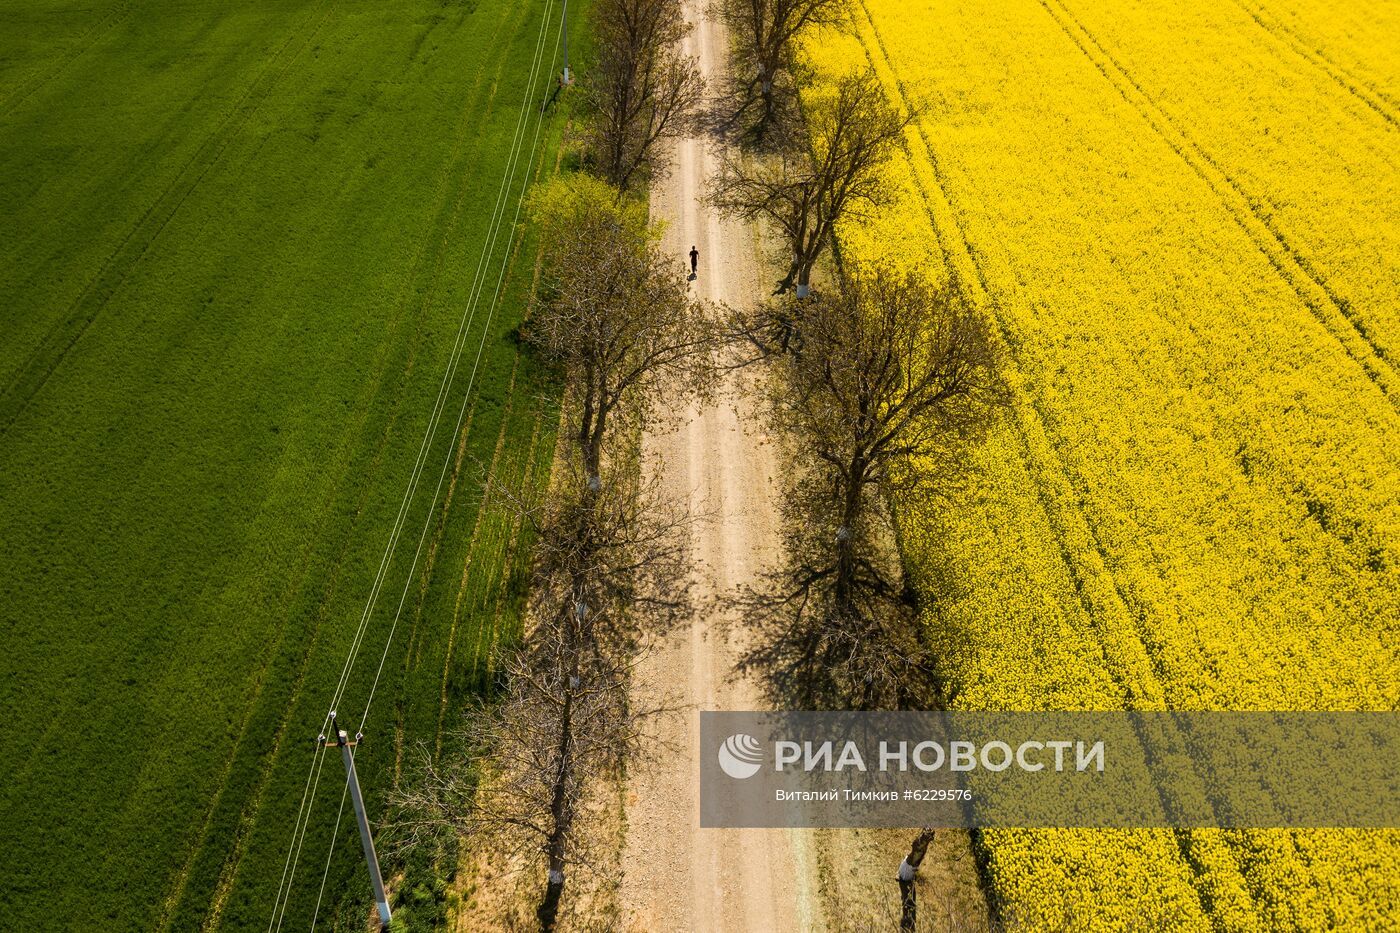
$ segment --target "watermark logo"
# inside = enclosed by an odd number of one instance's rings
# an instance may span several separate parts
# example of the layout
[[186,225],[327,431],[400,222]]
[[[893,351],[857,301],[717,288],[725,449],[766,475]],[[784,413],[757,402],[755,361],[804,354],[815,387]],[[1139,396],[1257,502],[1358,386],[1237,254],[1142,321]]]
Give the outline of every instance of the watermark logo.
[[1400,712],[1263,712],[1147,711],[1053,712],[935,711],[915,712],[700,711],[700,826],[705,827],[909,827],[1245,828],[1400,827]]
[[759,771],[762,763],[762,746],[753,736],[745,733],[738,733],[729,736],[721,745],[718,752],[718,761],[721,769],[728,776],[735,779],[745,779],[753,776]]

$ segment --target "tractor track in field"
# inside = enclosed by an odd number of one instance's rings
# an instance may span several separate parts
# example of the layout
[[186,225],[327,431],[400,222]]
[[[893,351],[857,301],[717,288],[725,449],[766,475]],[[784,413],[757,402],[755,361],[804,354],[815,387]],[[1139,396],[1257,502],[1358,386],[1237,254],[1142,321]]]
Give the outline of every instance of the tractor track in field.
[[1262,5],[1245,0],[1234,0],[1235,4],[1276,41],[1321,70],[1339,86],[1354,96],[1394,129],[1400,129],[1400,106],[1383,92],[1330,58],[1325,52],[1311,45]]
[[[956,266],[945,240],[951,230],[952,240],[959,245],[997,327],[1002,344],[1008,348],[1020,346],[1013,324],[1001,311],[999,304],[992,296],[981,253],[961,229],[953,204],[946,192],[953,187],[925,127],[917,124],[913,129],[943,203],[947,221],[940,222],[940,211],[932,203],[929,188],[916,170],[913,176],[931,225],[938,234],[946,263]],[[1029,423],[1017,423],[1020,445],[1039,475],[1046,475],[1047,469],[1064,480],[1068,501],[1082,501],[1088,490],[1063,454],[1068,442],[1047,429],[1048,420],[1039,402],[1026,390],[1022,390],[1033,417]],[[1130,610],[1129,618],[1150,615],[1152,608],[1129,596],[1108,569],[1108,557],[1090,516],[1081,508],[1077,508],[1079,520],[1070,524],[1083,526],[1083,531],[1103,565],[1103,578],[1111,584],[1121,609]],[[862,41],[872,66],[891,75],[885,83],[893,87],[904,107],[908,107],[908,92],[893,66],[878,28],[864,1],[859,6],[874,43]],[[1062,497],[1047,497],[1037,488],[1042,507],[1063,538],[1064,520],[1055,517],[1064,506],[1056,503]],[[1146,650],[1145,657],[1151,664],[1155,682],[1160,684],[1162,675],[1154,640],[1140,630],[1138,636]],[[1083,601],[1089,598],[1082,575],[1076,570],[1068,545],[1061,543],[1060,552]],[[1048,452],[1037,455],[1033,438],[1040,436]],[[1028,283],[1012,268],[1018,286],[1024,290]],[[1093,604],[1084,601],[1084,608],[1093,616]],[[1153,572],[1163,581],[1158,565],[1153,563]],[[1053,463],[1042,461],[1044,457],[1053,457]],[[879,53],[880,62],[876,62],[872,53]],[[916,161],[912,152],[907,152],[911,162]],[[968,185],[975,194],[976,185]]]
[[[494,260],[496,241],[510,201],[523,144],[533,106],[540,57],[546,47],[545,42],[550,16],[546,9],[535,46],[535,55],[526,84],[526,94],[517,117],[513,140],[488,230],[483,241],[483,248],[458,327],[456,340],[418,456],[408,488],[404,494],[395,528],[380,563],[380,571],[362,614],[359,628],[344,661],[341,680],[331,706],[338,706],[344,698],[344,690],[377,598],[385,572],[397,547],[399,530],[416,491],[419,476],[427,461],[428,447],[436,435],[439,415],[446,411],[446,402],[456,378],[457,364],[466,347],[489,275],[488,259]],[[525,178],[516,201],[515,215],[507,227],[505,251],[494,288],[488,300],[489,309],[480,331],[481,335],[449,445],[412,559],[405,582],[366,701],[360,727],[364,727],[411,587],[415,578],[419,559],[430,528],[434,529],[434,552],[443,530],[440,516],[436,529],[433,523],[437,505],[437,498],[452,461],[452,450],[467,414],[467,403],[471,400],[473,416],[480,393],[473,393],[478,369],[498,304],[510,270],[509,263],[519,255],[519,245],[515,240],[515,227],[519,220],[526,187],[539,154],[538,146],[545,119],[542,112],[537,119],[526,163]],[[302,810],[308,806],[314,807],[320,776],[319,759],[312,760],[287,855],[287,862],[272,911],[279,927],[290,900],[294,879],[311,813],[306,811],[306,824],[301,823]],[[402,741],[400,724],[397,718],[392,727],[396,743]],[[322,894],[331,863],[329,853],[322,879]],[[550,71],[559,46],[556,40],[555,50],[546,69]],[[396,697],[396,709],[402,714],[402,696]],[[498,82],[491,83],[491,96],[494,100]],[[465,176],[463,182],[470,184],[476,176]],[[339,812],[343,812],[345,798],[343,793]],[[316,910],[319,914],[321,898],[318,894]],[[330,853],[334,851],[335,841],[332,837]],[[411,643],[406,653],[411,657]]]
[[[485,505],[483,501],[476,510],[464,554],[462,569],[458,579],[439,686],[439,699],[434,736],[434,760],[441,755],[443,725],[449,701],[449,678],[461,614],[461,608],[470,578],[470,569],[481,539]],[[505,396],[505,402],[488,475],[494,475],[502,450],[515,401],[514,388],[519,366],[519,355],[517,351]],[[463,428],[443,509],[443,524],[446,524],[446,513],[455,491],[466,450],[471,415],[468,415],[468,427]],[[401,714],[396,724],[394,782],[397,786],[402,772],[403,751],[403,719]],[[424,610],[421,595],[416,609],[414,627],[409,642],[411,647],[416,634],[418,619]],[[433,549],[437,549],[439,535],[435,535]],[[424,587],[428,583],[425,574]]]
[[[1130,602],[1109,569],[1106,552],[1095,531],[1093,522],[1081,506],[1067,505],[1081,500],[1071,471],[1030,386],[1030,380],[1018,368],[1011,325],[994,296],[978,253],[956,219],[955,210],[944,189],[948,186],[937,156],[926,131],[920,124],[913,128],[939,191],[932,192],[914,175],[930,223],[949,268],[969,267],[973,272],[974,300],[995,328],[996,341],[1001,347],[1001,367],[1014,376],[1012,390],[1022,403],[1014,406],[1018,440],[1036,475],[1051,481],[1060,492],[1051,496],[1046,483],[1036,483],[1036,495],[1056,535],[1060,555],[1088,618],[1098,618],[1105,610],[1126,618],[1130,617]],[[1146,667],[1152,678],[1137,683],[1119,681],[1126,694],[1138,700],[1161,700],[1159,674],[1140,636],[1136,640],[1143,656],[1123,670]],[[876,24],[864,0],[858,4],[884,67],[876,69],[890,74],[901,107],[907,111],[909,105],[907,91],[891,64]],[[1073,557],[1072,537],[1088,547],[1097,560],[1087,569],[1087,576],[1101,581],[1107,590],[1096,599],[1090,592],[1092,580],[1087,578],[1085,569]],[[870,45],[863,42],[868,55],[873,56]],[[935,198],[942,201],[941,209],[933,204]],[[1099,607],[1097,603],[1106,601],[1111,605]]]
[[[38,345],[0,393],[0,436],[4,435],[58,369],[110,300],[159,238],[184,203],[222,159],[237,139],[238,132],[269,98],[273,90],[294,67],[308,46],[328,21],[333,9],[326,0],[320,0],[308,18],[319,16],[311,30],[293,29],[221,122],[197,148],[168,185],[126,233],[63,316]],[[299,35],[303,41],[290,56],[285,55]]]
[[[1101,620],[1099,605],[1125,622],[1117,633],[1100,621],[1094,623],[1106,664],[1125,697],[1165,699],[1164,674],[1158,648],[1140,622],[1152,609],[1127,595],[1108,566],[1107,556],[1092,520],[1082,506],[1074,509],[1097,566],[1088,568],[1087,576],[1073,556],[1073,546],[1068,542],[1059,498],[1047,495],[1042,483],[1036,483],[1036,498],[1054,530],[1059,554],[1073,582],[1078,600],[1090,619]],[[1185,866],[1202,881],[1199,890],[1211,887],[1210,876],[1232,871],[1246,884],[1245,897],[1254,902],[1263,894],[1259,878],[1248,867],[1258,856],[1258,841],[1249,834],[1220,853],[1212,854],[1208,845],[1200,846],[1190,830],[1173,830],[1173,836]],[[1062,453],[1063,442],[1052,439],[1037,401],[1022,390],[1035,421],[1028,426],[1018,412],[1019,447],[1038,476],[1059,478],[1071,490],[1082,491]],[[973,272],[1004,346],[1009,346],[1007,324],[987,288],[988,281],[977,251],[962,231],[945,193],[943,199],[952,232]],[[865,0],[859,0],[862,13],[903,106],[908,107],[907,91],[892,65]],[[930,194],[916,171],[913,176],[947,262],[953,264]],[[937,185],[947,185],[927,131],[920,125],[914,127]],[[1146,668],[1147,680],[1136,679],[1112,659],[1125,648]],[[1042,436],[1055,463],[1043,463],[1030,438],[1034,433]],[[1217,927],[1229,921],[1203,900],[1200,907]],[[1096,597],[1089,591],[1095,577],[1109,585],[1109,592]],[[1296,833],[1289,833],[1285,844],[1303,858]],[[1161,576],[1159,565],[1153,564],[1154,572]],[[871,56],[870,44],[865,42],[867,55]]]
[[[40,390],[93,321],[110,296],[149,249],[187,198],[219,160],[232,142],[235,130],[245,124],[267,99],[273,87],[289,71],[311,40],[329,18],[330,10],[323,1],[316,9],[327,8],[299,48],[272,79],[251,107],[247,106],[250,96],[297,36],[295,29],[274,54],[227,117],[185,164],[172,182],[130,231],[74,305],[78,306],[93,293],[93,285],[103,278],[138,230],[145,226],[156,210],[179,186],[181,180],[204,152],[222,136],[222,141],[193,180],[182,192],[97,306],[71,337],[29,392],[0,427],[0,436],[6,431],[28,402]],[[167,895],[162,900],[157,930],[167,930],[182,899],[194,864],[204,846],[204,842],[227,786],[227,777],[236,761],[264,683],[267,668],[276,652],[269,650],[255,683],[254,694],[236,740],[224,762],[218,788],[200,824],[200,829],[184,863],[172,873]],[[247,822],[240,819],[239,831],[230,854],[233,859]],[[283,595],[284,605],[294,592],[296,586],[289,584]],[[308,549],[303,565],[303,573],[312,558]],[[229,125],[241,110],[242,118],[234,125]],[[259,787],[265,780],[266,774],[260,776]],[[0,408],[0,418],[6,413]]]
[[[224,793],[229,788],[229,778],[245,741],[267,678],[267,672],[284,641],[279,637],[266,651],[237,737],[231,745],[216,785],[217,789],[211,801],[186,861],[176,873],[167,896],[162,902],[161,918],[156,929],[162,931],[169,930],[176,910],[183,899],[193,865],[203,848]],[[291,576],[279,602],[284,611],[289,607],[314,558],[315,548],[309,545],[305,550],[298,573]],[[307,538],[310,543],[320,539],[325,524],[332,516],[331,507],[339,488],[337,483],[329,488],[318,510],[320,517],[317,527]],[[230,858],[241,851],[244,826],[252,826],[246,810],[239,820],[239,830],[230,849]],[[226,894],[221,871],[220,883],[210,909],[215,918]],[[254,796],[260,796],[269,773],[263,769],[254,788]],[[350,456],[347,447],[347,454],[338,473],[343,476],[349,465]]]
[[1178,124],[1176,120],[1136,81],[1128,70],[1075,17],[1062,0],[1038,0],[1049,16],[1090,62],[1166,144],[1209,187],[1232,218],[1325,329],[1379,389],[1393,408],[1400,413],[1400,377],[1387,349],[1375,340],[1347,301],[1335,291],[1325,275],[1292,245],[1284,233],[1255,207],[1257,200]]
[[[447,489],[428,549],[415,600],[402,674],[405,684],[415,663],[414,653],[422,648],[417,636],[426,604],[431,574],[447,528],[449,507],[461,475],[470,429],[480,398],[479,392],[473,399],[461,431]],[[435,754],[441,750],[442,728],[449,699],[449,679],[461,605],[469,580],[484,515],[488,508],[484,501],[478,503],[451,620],[440,685],[440,703],[433,740]],[[500,426],[487,474],[493,477],[504,446],[516,402],[514,389],[519,369],[520,351],[517,346],[500,416]],[[508,290],[522,254],[523,240],[514,236],[513,227],[507,227],[505,264],[495,290],[495,301]],[[394,782],[399,780],[403,761],[405,732],[401,690],[399,696],[394,733]],[[532,149],[525,167],[525,180],[521,190],[521,197],[543,174],[546,163],[545,153]],[[536,410],[530,458],[534,457],[533,443],[538,434],[538,414]],[[552,117],[540,113],[536,134]],[[557,171],[562,159],[562,148],[556,155],[553,168]],[[490,336],[485,329],[489,324],[489,317],[482,334],[482,346]],[[495,639],[494,624],[488,638],[488,647]],[[485,546],[500,545],[499,539],[491,538]],[[508,572],[504,562],[500,562],[502,574]],[[482,648],[480,638],[476,643],[478,650]],[[528,107],[534,107],[532,96]]]
[[0,118],[15,110],[50,81],[64,72],[76,61],[99,43],[103,38],[128,17],[134,6],[133,0],[125,0],[108,9],[107,13],[89,27],[75,42],[74,48],[47,69],[41,68],[17,85],[0,104]]
[[[455,599],[444,662],[434,743],[434,757],[441,755],[444,724],[449,703],[450,668],[463,607],[467,594],[485,507],[484,501],[478,507]],[[543,411],[537,404],[532,417],[532,431],[525,464],[520,474],[522,488],[533,488]],[[503,414],[500,433],[487,475],[493,477],[505,442],[510,407],[514,404],[513,390],[522,352],[517,346],[513,359],[510,383],[511,390],[507,392],[507,411]],[[473,676],[487,646],[497,642],[502,600],[497,599],[494,604],[492,622],[488,632],[484,626],[478,629],[473,652]],[[514,553],[524,519],[518,515],[511,518],[503,553]],[[542,266],[538,255],[532,269],[531,295],[538,286]],[[553,173],[558,174],[565,151],[562,145],[554,158]],[[501,562],[499,583],[504,584],[509,574],[509,567]],[[543,159],[535,169],[537,183],[543,171]],[[399,764],[395,765],[395,782],[399,775]],[[514,269],[515,256],[510,263]],[[570,131],[567,124],[563,133]]]

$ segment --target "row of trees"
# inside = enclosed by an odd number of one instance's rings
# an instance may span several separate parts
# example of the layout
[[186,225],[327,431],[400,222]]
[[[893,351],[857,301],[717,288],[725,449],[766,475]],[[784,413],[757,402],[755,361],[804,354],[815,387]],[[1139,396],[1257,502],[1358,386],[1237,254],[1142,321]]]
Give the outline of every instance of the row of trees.
[[[731,315],[726,339],[740,338],[775,362],[771,399],[775,419],[803,444],[814,465],[789,507],[807,510],[800,534],[829,541],[830,559],[796,569],[782,601],[807,608],[829,586],[836,615],[865,620],[811,644],[797,644],[791,631],[764,648],[774,669],[783,669],[802,705],[888,706],[922,701],[908,672],[919,668],[916,643],[890,634],[901,650],[884,653],[873,631],[888,606],[909,601],[878,547],[882,495],[955,467],[954,446],[977,432],[997,397],[985,331],[954,280],[936,285],[920,275],[869,269],[838,269],[822,292],[812,293],[813,268],[833,245],[838,225],[865,217],[890,203],[892,191],[885,168],[923,108],[893,107],[871,68],[853,71],[807,99],[800,113],[782,102],[795,96],[794,43],[805,29],[849,23],[848,0],[716,0],[715,9],[730,29],[737,67],[728,98],[711,102],[708,125],[717,130],[740,129],[750,148],[725,147],[707,198],[723,214],[768,224],[781,235],[790,255],[773,303]],[[683,388],[704,393],[721,338],[703,315],[673,315],[663,310],[675,339],[607,384],[579,338],[596,325],[614,331],[634,324],[598,311],[619,305],[668,309],[684,306],[685,284],[649,246],[651,269],[631,270],[634,246],[618,247],[627,259],[603,246],[604,226],[643,230],[642,219],[585,217],[584,198],[570,207],[542,212],[546,242],[560,244],[550,262],[575,271],[569,285],[558,286],[532,327],[539,347],[582,374],[577,444],[588,483],[597,484],[602,438],[619,401],[657,367],[675,369]],[[689,31],[679,0],[597,0],[590,9],[597,59],[585,84],[590,120],[589,153],[600,174],[622,192],[666,171],[665,143],[705,125],[705,86],[696,62],[680,49]],[[826,686],[796,672],[799,656],[810,669],[826,671]],[[793,540],[791,553],[810,556],[811,543]],[[935,462],[936,468],[907,469],[916,459]],[[567,217],[573,233],[552,227]],[[815,530],[834,521],[830,534]]]
[[[656,388],[706,395],[726,344],[748,348],[747,358],[769,360],[771,414],[794,441],[802,469],[785,506],[787,563],[742,597],[766,635],[744,663],[762,670],[781,704],[811,708],[896,708],[928,704],[930,668],[889,539],[884,495],[941,478],[957,467],[959,445],[977,433],[998,395],[985,333],[955,284],[873,269],[840,269],[814,291],[812,268],[830,248],[838,223],[884,206],[889,196],[881,171],[914,115],[896,112],[869,71],[850,74],[807,107],[803,124],[780,101],[791,88],[791,41],[806,25],[838,23],[845,15],[837,0],[724,0],[747,77],[736,102],[712,111],[716,128],[744,126],[757,151],[725,155],[710,198],[725,213],[772,223],[792,254],[776,301],[729,316],[723,329],[692,305],[680,267],[659,254],[645,206],[627,195],[666,170],[666,142],[702,126],[705,89],[697,64],[680,50],[688,30],[678,0],[596,0],[591,9],[595,61],[584,71],[586,161],[602,178],[579,174],[544,187],[531,201],[542,244],[541,279],[523,335],[543,364],[556,368],[562,380],[561,440],[554,483],[541,498],[487,484],[496,507],[515,509],[535,532],[529,622],[523,645],[502,655],[500,696],[469,712],[459,751],[435,759],[424,753],[421,780],[405,783],[396,797],[400,838],[408,845],[453,843],[464,834],[489,836],[500,850],[522,854],[545,873],[537,915],[542,930],[554,928],[571,868],[590,864],[584,805],[595,782],[618,774],[656,710],[634,708],[627,685],[642,631],[666,626],[686,608],[686,515],[668,512],[638,476],[640,428],[659,416]],[[928,841],[922,835],[910,855],[915,868]]]
[[[685,282],[674,264],[658,254],[643,206],[623,194],[666,171],[665,142],[701,126],[704,88],[696,63],[679,50],[688,31],[677,0],[601,0],[592,8],[598,60],[586,83],[591,162],[611,186],[580,177],[549,189],[535,201],[546,266],[526,337],[566,378],[564,477],[540,508],[517,503],[537,528],[532,638],[511,663],[508,689],[489,736],[499,783],[470,819],[542,854],[548,878],[538,914],[543,929],[553,927],[568,866],[589,861],[578,818],[590,779],[613,775],[637,746],[642,721],[660,711],[631,708],[627,680],[642,626],[663,627],[684,609],[685,515],[669,515],[637,480],[635,439],[656,408],[658,378],[671,390],[707,395],[721,348],[732,340],[770,361],[769,411],[794,444],[800,470],[785,503],[786,564],[741,597],[764,632],[744,663],[765,673],[777,702],[800,708],[925,708],[933,702],[932,665],[918,632],[915,604],[893,552],[886,504],[893,493],[939,494],[1001,399],[986,332],[957,282],[874,268],[839,268],[814,293],[812,270],[833,244],[837,226],[886,206],[891,194],[884,169],[917,111],[896,111],[869,69],[848,74],[798,112],[778,102],[791,89],[791,42],[802,28],[844,20],[839,0],[727,0],[723,8],[753,79],[728,115],[717,106],[711,126],[746,120],[759,147],[743,155],[727,148],[709,197],[719,211],[772,225],[791,253],[774,303],[730,314],[724,334],[689,304]],[[920,832],[899,874],[904,925],[914,920],[913,875],[933,834]]]
[[424,754],[421,780],[406,783],[398,798],[401,834],[408,844],[451,843],[463,835],[489,838],[493,848],[541,865],[546,881],[536,914],[542,931],[555,928],[570,867],[591,864],[587,833],[579,824],[595,781],[615,777],[640,742],[646,721],[662,711],[632,706],[628,681],[643,628],[662,629],[686,609],[688,515],[668,510],[638,472],[640,428],[658,418],[656,384],[663,381],[670,391],[707,392],[721,335],[690,305],[682,272],[659,255],[643,206],[603,181],[581,174],[544,186],[531,202],[542,238],[543,270],[524,336],[543,364],[556,369],[562,380],[561,438],[553,483],[540,499],[488,483],[488,495],[498,506],[515,510],[535,532],[528,628],[523,645],[504,654],[502,696],[469,711],[461,753],[436,760]]
[[935,285],[922,275],[849,267],[805,301],[787,300],[783,315],[794,336],[785,352],[763,338],[771,329],[771,313],[749,316],[742,325],[774,358],[769,384],[769,411],[793,447],[798,467],[784,505],[786,563],[746,597],[752,616],[767,624],[766,636],[744,662],[767,676],[776,702],[807,709],[924,709],[934,702],[931,661],[918,634],[913,593],[903,582],[886,505],[892,495],[943,495],[964,460],[966,445],[983,430],[1000,395],[985,328],[954,283]]
[[[775,704],[808,709],[928,709],[937,703],[933,662],[919,633],[916,595],[904,582],[888,507],[894,496],[939,496],[951,490],[968,451],[1004,399],[985,326],[955,277],[937,280],[921,272],[839,263],[822,288],[813,290],[813,267],[833,246],[838,226],[863,219],[889,203],[892,192],[885,167],[924,108],[892,106],[872,69],[857,70],[804,97],[802,108],[780,106],[779,93],[793,94],[793,64],[792,41],[805,27],[846,23],[846,0],[721,0],[726,20],[737,39],[740,100],[737,122],[756,111],[740,138],[751,142],[747,151],[726,153],[708,196],[721,213],[769,224],[786,246],[786,270],[769,305],[734,317],[734,330],[772,364],[768,382],[771,418],[792,443],[798,468],[784,503],[785,561],[741,598],[749,616],[764,630],[743,664],[767,678]],[[916,929],[915,876],[935,833],[926,827],[916,833],[897,873],[901,930]]]
[[593,864],[586,805],[598,782],[615,778],[639,744],[648,719],[663,711],[634,707],[628,686],[643,629],[665,627],[686,607],[687,515],[670,511],[638,476],[640,429],[658,417],[655,386],[703,395],[708,391],[721,332],[692,306],[680,267],[660,256],[645,204],[629,195],[666,170],[665,143],[696,128],[706,89],[697,64],[680,49],[688,30],[679,0],[593,0],[589,15],[593,52],[582,74],[583,156],[596,175],[579,173],[543,186],[531,199],[531,218],[541,234],[541,276],[522,335],[541,364],[557,372],[561,381],[561,437],[551,487],[538,498],[488,482],[486,496],[496,507],[514,510],[534,532],[527,630],[522,644],[502,653],[499,695],[468,710],[458,749],[437,759],[423,750],[419,777],[404,783],[395,798],[397,835],[405,847],[453,849],[462,837],[485,838],[491,849],[540,867],[545,878],[536,913],[541,931],[555,929],[571,869]]
[[[772,314],[749,315],[742,328],[765,353],[775,357],[769,379],[769,411],[796,453],[792,487],[783,498],[784,561],[740,597],[746,614],[761,634],[740,665],[765,679],[775,705],[801,709],[931,709],[937,705],[935,664],[920,633],[917,598],[903,578],[890,523],[890,496],[945,496],[966,460],[966,450],[988,424],[1002,396],[984,326],[954,283],[935,285],[922,276],[871,268],[846,268],[804,302],[790,299],[783,314],[792,337],[785,352],[766,339]],[[916,929],[915,873],[934,835],[927,827],[918,832],[897,874],[902,931]]]
[[[900,580],[899,562],[891,547],[886,503],[894,493],[940,494],[1000,400],[987,331],[955,277],[838,262],[820,289],[812,289],[813,268],[832,249],[839,225],[862,221],[889,203],[893,193],[887,166],[922,108],[896,108],[871,69],[855,70],[804,96],[802,112],[765,106],[755,119],[770,121],[769,145],[726,149],[708,191],[709,202],[723,214],[770,226],[787,246],[786,271],[771,301],[730,316],[730,332],[750,345],[750,360],[770,360],[769,407],[773,420],[795,444],[797,486],[786,498],[789,566],[745,598],[777,627],[749,660],[769,674],[777,701],[801,708],[873,709],[924,706],[932,702],[923,652],[911,617],[912,595]],[[739,86],[752,94],[779,72],[793,76],[791,41],[806,27],[846,22],[845,0],[723,0],[721,8],[735,33],[738,67],[750,77]]]
[[[815,26],[841,27],[849,22],[848,0],[715,0],[714,10],[729,28],[738,69],[712,100],[696,59],[681,48],[693,28],[685,19],[681,0],[593,0],[589,20],[594,47],[584,83],[585,104],[588,112],[587,152],[597,173],[623,192],[638,190],[667,171],[666,143],[708,127],[723,138],[754,144],[760,151],[776,153],[789,189],[805,189],[808,203],[767,215],[785,231],[794,227],[793,211],[803,214],[800,256],[788,276],[787,287],[807,285],[806,277],[830,237],[830,221],[847,209],[878,206],[884,199],[878,175],[867,170],[884,159],[908,122],[893,113],[870,71],[859,73],[840,86],[831,103],[806,114],[807,134],[796,133],[793,45],[802,31]],[[775,187],[771,170],[752,180],[759,186]],[[726,172],[732,176],[744,163],[730,160]],[[778,195],[792,201],[792,190]]]
[[658,419],[657,387],[706,394],[719,334],[692,305],[680,267],[663,259],[656,246],[658,231],[647,223],[645,207],[606,183],[580,174],[542,189],[533,212],[542,236],[544,267],[525,336],[544,361],[558,370],[564,379],[563,461],[538,521],[533,587],[535,631],[512,675],[497,748],[519,750],[508,794],[495,797],[507,813],[497,826],[527,826],[545,860],[548,880],[538,916],[543,930],[553,929],[569,863],[589,862],[575,825],[588,780],[616,775],[641,738],[641,723],[662,711],[633,708],[628,681],[643,626],[661,630],[687,608],[686,542],[690,515],[669,511],[653,488],[639,481],[641,429]]

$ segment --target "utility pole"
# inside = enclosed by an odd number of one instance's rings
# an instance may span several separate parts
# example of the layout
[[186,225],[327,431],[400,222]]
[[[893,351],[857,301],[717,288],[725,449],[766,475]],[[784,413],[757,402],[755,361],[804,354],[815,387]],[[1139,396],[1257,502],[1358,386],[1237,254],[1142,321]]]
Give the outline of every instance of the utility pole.
[[563,42],[564,64],[561,82],[564,87],[572,86],[573,80],[569,66],[569,62],[567,21],[567,6],[568,0],[563,0]]
[[329,718],[334,742],[328,741],[324,734],[319,739],[326,748],[335,747],[340,748],[347,775],[347,780],[357,820],[364,856],[367,863],[382,930],[387,932],[390,927],[391,913],[387,898],[355,767],[353,749],[363,737],[358,733],[352,741],[345,731],[339,729],[336,720],[336,713],[332,711]]

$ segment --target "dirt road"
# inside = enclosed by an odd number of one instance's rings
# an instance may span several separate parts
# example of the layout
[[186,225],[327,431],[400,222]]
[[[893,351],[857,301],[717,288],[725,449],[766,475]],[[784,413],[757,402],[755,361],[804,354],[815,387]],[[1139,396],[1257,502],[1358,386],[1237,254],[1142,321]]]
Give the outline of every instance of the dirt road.
[[[635,689],[642,703],[664,697],[687,706],[684,714],[668,718],[664,736],[679,751],[633,777],[628,794],[628,835],[623,857],[622,905],[627,929],[654,931],[695,930],[773,931],[813,929],[817,915],[810,833],[781,830],[701,830],[698,821],[698,710],[751,710],[762,706],[755,683],[733,677],[733,663],[743,650],[744,627],[703,612],[653,645],[637,673]],[[752,410],[753,393],[731,382],[716,405],[686,411],[677,430],[647,438],[649,468],[658,473],[669,495],[711,518],[693,531],[700,597],[731,592],[778,552],[773,452],[758,433]],[[743,306],[763,291],[753,231],[720,219],[702,200],[704,183],[717,164],[707,140],[689,139],[679,143],[673,172],[651,192],[652,214],[667,224],[663,247],[681,263],[693,245],[700,251],[699,275],[691,287],[699,297]],[[721,26],[706,19],[700,3],[690,2],[687,12],[695,28],[686,43],[709,79],[724,67],[725,39]]]

